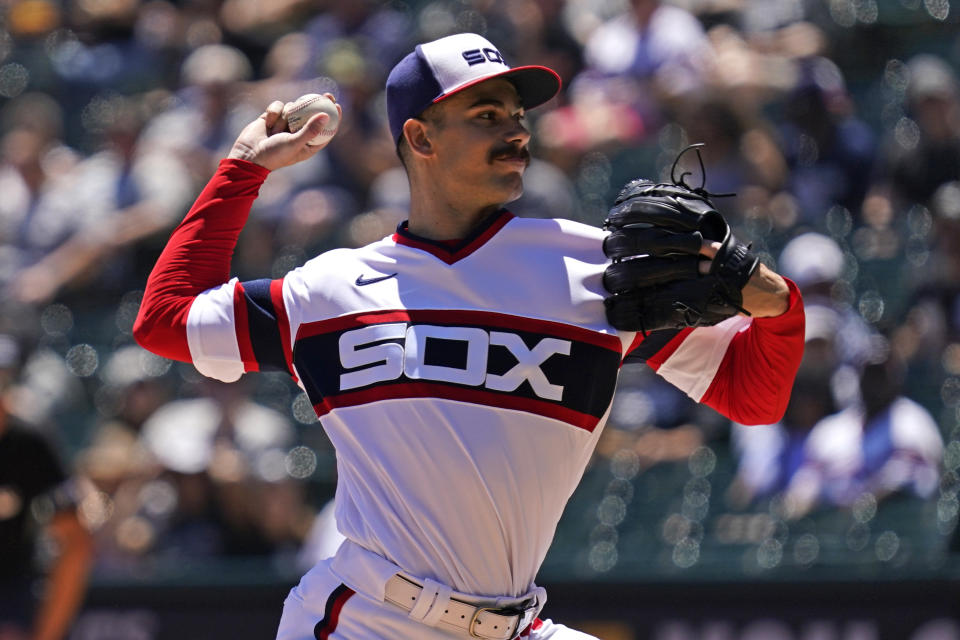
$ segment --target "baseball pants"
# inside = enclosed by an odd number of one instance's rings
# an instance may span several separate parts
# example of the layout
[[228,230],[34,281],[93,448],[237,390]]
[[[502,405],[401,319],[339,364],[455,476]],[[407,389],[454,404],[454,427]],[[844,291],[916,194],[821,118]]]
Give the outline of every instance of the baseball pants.
[[[410,617],[409,612],[382,598],[386,573],[372,568],[363,556],[370,553],[353,545],[353,549],[341,549],[335,557],[322,561],[305,574],[298,585],[291,590],[285,601],[276,640],[446,640],[471,638],[467,631],[428,625]],[[521,640],[598,640],[593,637],[552,622],[538,618],[515,636]],[[348,587],[344,582],[344,573],[349,574],[349,580],[355,588]],[[379,557],[378,563],[386,563]]]

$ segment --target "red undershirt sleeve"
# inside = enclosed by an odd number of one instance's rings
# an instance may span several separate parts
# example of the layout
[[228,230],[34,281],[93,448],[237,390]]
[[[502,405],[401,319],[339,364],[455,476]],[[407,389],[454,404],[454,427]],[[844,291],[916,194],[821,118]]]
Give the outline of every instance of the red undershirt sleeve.
[[231,258],[239,236],[261,187],[269,172],[266,168],[242,160],[224,159],[183,220],[175,229],[148,278],[142,302],[133,330],[134,337],[141,346],[163,357],[189,362],[191,357],[186,335],[187,317],[194,298],[201,292],[229,281]]
[[700,401],[741,424],[768,424],[780,421],[789,401],[795,377],[803,355],[805,326],[802,298],[795,284],[787,279],[790,292],[787,312],[775,317],[754,319],[749,330],[738,333],[729,345],[714,379]]

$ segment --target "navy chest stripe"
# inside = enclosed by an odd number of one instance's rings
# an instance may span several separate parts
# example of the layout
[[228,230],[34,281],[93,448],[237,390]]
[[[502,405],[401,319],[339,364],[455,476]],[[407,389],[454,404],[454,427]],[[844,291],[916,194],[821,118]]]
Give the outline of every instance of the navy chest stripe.
[[336,408],[401,397],[436,397],[538,413],[591,431],[609,407],[621,359],[619,338],[570,325],[490,312],[446,310],[391,310],[356,314],[301,326],[294,348],[293,359],[309,397],[319,416]]

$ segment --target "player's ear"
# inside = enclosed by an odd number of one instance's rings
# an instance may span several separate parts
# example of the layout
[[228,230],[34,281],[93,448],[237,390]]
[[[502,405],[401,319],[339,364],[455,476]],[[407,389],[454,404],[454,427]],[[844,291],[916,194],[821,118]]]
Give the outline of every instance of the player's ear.
[[428,157],[433,155],[434,151],[430,138],[426,121],[415,118],[411,118],[404,123],[403,130],[403,134],[411,151],[416,155],[423,157]]

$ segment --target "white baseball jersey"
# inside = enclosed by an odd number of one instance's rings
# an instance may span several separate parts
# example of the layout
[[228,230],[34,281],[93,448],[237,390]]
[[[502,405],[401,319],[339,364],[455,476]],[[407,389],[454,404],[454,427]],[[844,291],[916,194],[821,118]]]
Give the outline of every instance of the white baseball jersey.
[[[641,358],[696,400],[708,402],[741,421],[768,422],[785,403],[803,342],[802,308],[794,289],[789,312],[778,318],[757,321],[737,316],[714,327],[640,335],[617,331],[606,323],[604,308],[602,230],[570,221],[517,218],[502,210],[456,246],[416,238],[402,226],[396,234],[362,248],[334,250],[316,257],[279,280],[230,281],[193,297],[185,327],[190,358],[201,373],[229,382],[248,370],[288,370],[308,395],[338,455],[336,517],[343,535],[419,577],[430,578],[465,593],[515,596],[528,591],[545,556],[564,507],[580,479],[606,420],[621,364],[628,354]],[[194,209],[230,207],[229,198],[210,186]]]

